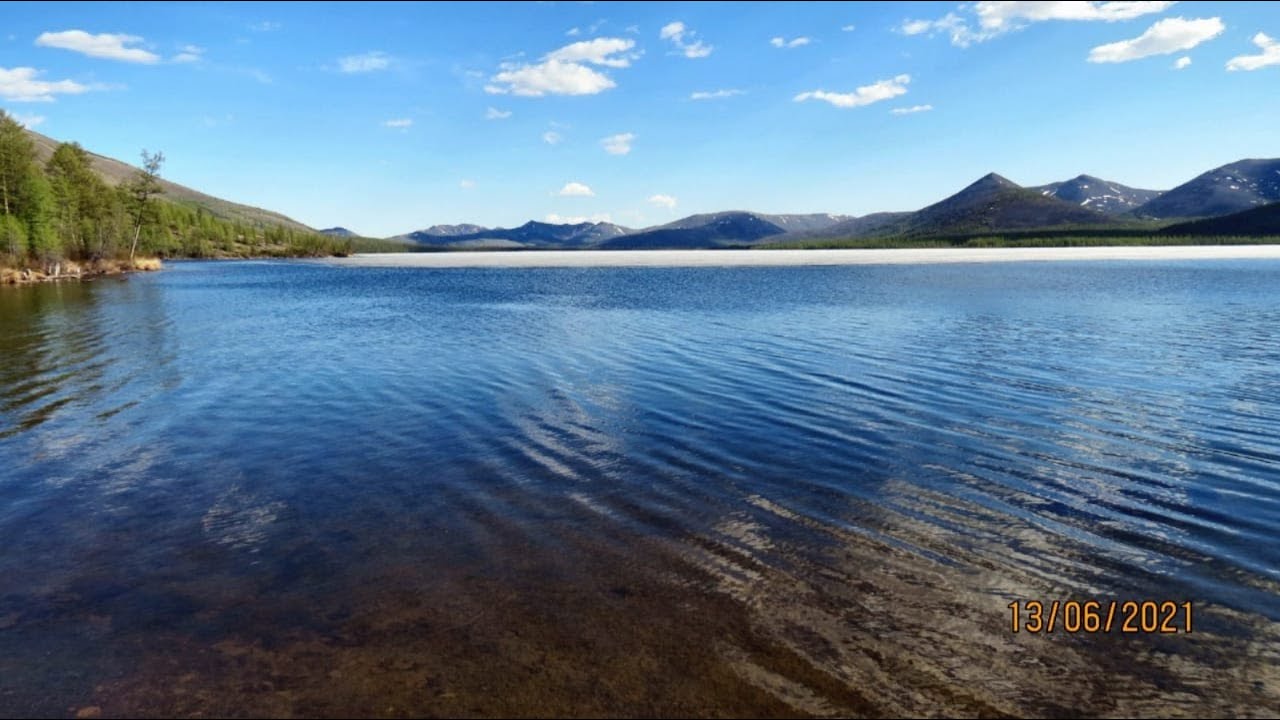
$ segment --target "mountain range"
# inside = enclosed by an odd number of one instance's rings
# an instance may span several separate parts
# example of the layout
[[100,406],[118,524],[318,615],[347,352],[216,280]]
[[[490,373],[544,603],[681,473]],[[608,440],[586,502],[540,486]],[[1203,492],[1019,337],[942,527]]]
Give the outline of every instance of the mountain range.
[[632,230],[607,222],[584,222],[573,224],[556,224],[533,221],[512,229],[486,228],[476,225],[439,225],[393,238],[434,246],[446,246],[454,248],[582,248],[600,245],[612,239],[629,234]]
[[1116,232],[1162,232],[1165,227],[1186,228],[1186,234],[1204,234],[1212,228],[1250,228],[1245,234],[1280,234],[1280,224],[1274,212],[1262,212],[1224,223],[1185,224],[1176,221],[1225,216],[1280,201],[1280,159],[1248,159],[1215,168],[1169,191],[1141,189],[1085,174],[1064,181],[1026,188],[992,172],[943,200],[915,211],[874,213],[859,217],[829,214],[776,215],[746,211],[731,211],[694,215],[659,226],[631,229],[608,223],[564,225],[531,222],[514,229],[486,228],[475,225],[439,225],[397,237],[402,240],[438,248],[682,249],[755,246],[765,244],[867,238],[939,238],[1040,231]]
[[[819,241],[870,238],[952,238],[990,234],[1044,231],[1114,232],[1207,235],[1280,235],[1280,159],[1245,159],[1213,169],[1167,191],[1140,189],[1085,174],[1063,181],[1025,188],[995,173],[987,174],[945,199],[915,211],[873,213],[862,216],[831,214],[770,214],[741,210],[692,215],[663,225],[634,229],[607,222],[560,224],[532,221],[515,228],[489,228],[475,224],[437,225],[390,238],[410,246],[443,249],[676,249],[742,247],[797,241]],[[307,232],[313,229],[283,214],[215,197],[163,179],[164,200],[200,208],[221,219],[257,226],[278,226]],[[137,168],[123,162],[89,152],[93,168],[108,184],[117,185],[132,177]],[[59,142],[28,129],[42,163],[50,157]],[[358,234],[340,226],[317,231],[334,237],[354,237]]]

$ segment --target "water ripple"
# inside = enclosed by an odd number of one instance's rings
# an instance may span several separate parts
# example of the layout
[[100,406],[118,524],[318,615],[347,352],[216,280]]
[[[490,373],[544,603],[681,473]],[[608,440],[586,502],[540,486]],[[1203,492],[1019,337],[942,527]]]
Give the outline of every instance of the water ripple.
[[[280,263],[188,264],[132,281],[0,291],[0,528],[1,624],[53,623],[112,611],[111,628],[278,639],[282,622],[345,638],[363,606],[394,615],[438,596],[464,616],[430,620],[434,633],[474,627],[486,604],[458,589],[482,581],[493,597],[553,598],[543,614],[594,581],[567,579],[609,557],[595,578],[644,571],[677,588],[710,587],[831,678],[861,667],[889,689],[863,711],[920,708],[888,678],[910,674],[891,660],[846,657],[851,627],[932,631],[901,612],[939,612],[990,626],[1008,601],[1036,593],[1193,599],[1250,628],[1280,620],[1280,353],[1274,295],[1280,264],[1205,261],[1149,268],[1121,263],[931,267],[459,270],[358,270]],[[821,686],[739,649],[724,651],[740,674],[773,689]],[[1053,705],[1007,705],[1006,679],[988,678],[986,711],[1053,714]],[[608,602],[628,600],[644,583],[630,574],[607,585]],[[897,648],[923,664],[949,661],[902,639]],[[955,647],[945,676],[956,676],[974,649]],[[813,707],[843,707],[829,694]]]

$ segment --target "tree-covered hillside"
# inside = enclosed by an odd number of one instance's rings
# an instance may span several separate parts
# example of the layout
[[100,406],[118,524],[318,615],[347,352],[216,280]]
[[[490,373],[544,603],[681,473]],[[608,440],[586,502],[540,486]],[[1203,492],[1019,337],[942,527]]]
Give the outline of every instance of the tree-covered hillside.
[[57,145],[44,163],[32,138],[15,120],[0,110],[0,266],[32,270],[55,276],[69,267],[99,267],[115,262],[133,266],[136,258],[291,256],[318,256],[350,253],[359,240],[330,237],[294,226],[261,222],[228,221],[214,216],[210,211],[179,198],[166,198],[159,174],[164,156],[144,154],[144,169],[134,169],[134,175],[109,184],[95,168],[92,155],[73,142]]

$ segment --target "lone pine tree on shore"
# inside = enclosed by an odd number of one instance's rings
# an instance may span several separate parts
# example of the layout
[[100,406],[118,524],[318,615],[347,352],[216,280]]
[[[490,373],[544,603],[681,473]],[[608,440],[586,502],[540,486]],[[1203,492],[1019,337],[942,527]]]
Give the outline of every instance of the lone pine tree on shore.
[[142,152],[143,164],[129,184],[128,189],[135,229],[129,255],[130,262],[134,260],[140,235],[144,223],[152,213],[150,199],[163,191],[159,181],[159,171],[164,159],[163,152],[149,153],[145,148]]

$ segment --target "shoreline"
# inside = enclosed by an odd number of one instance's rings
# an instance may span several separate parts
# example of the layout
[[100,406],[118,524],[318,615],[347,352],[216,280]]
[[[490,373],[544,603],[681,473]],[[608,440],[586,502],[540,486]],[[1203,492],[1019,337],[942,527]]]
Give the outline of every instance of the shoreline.
[[531,250],[513,251],[358,254],[343,258],[322,258],[309,261],[348,267],[461,268],[470,267],[716,267],[946,264],[1013,262],[1134,260],[1280,259],[1280,245],[1180,245],[1176,246],[1107,246],[1028,248],[822,249],[628,250]]
[[73,262],[59,263],[59,273],[49,274],[35,268],[0,268],[0,286],[18,286],[69,281],[85,281],[137,272],[149,272],[163,270],[163,263],[157,258],[138,258],[134,261],[120,260],[94,261],[83,266]]

